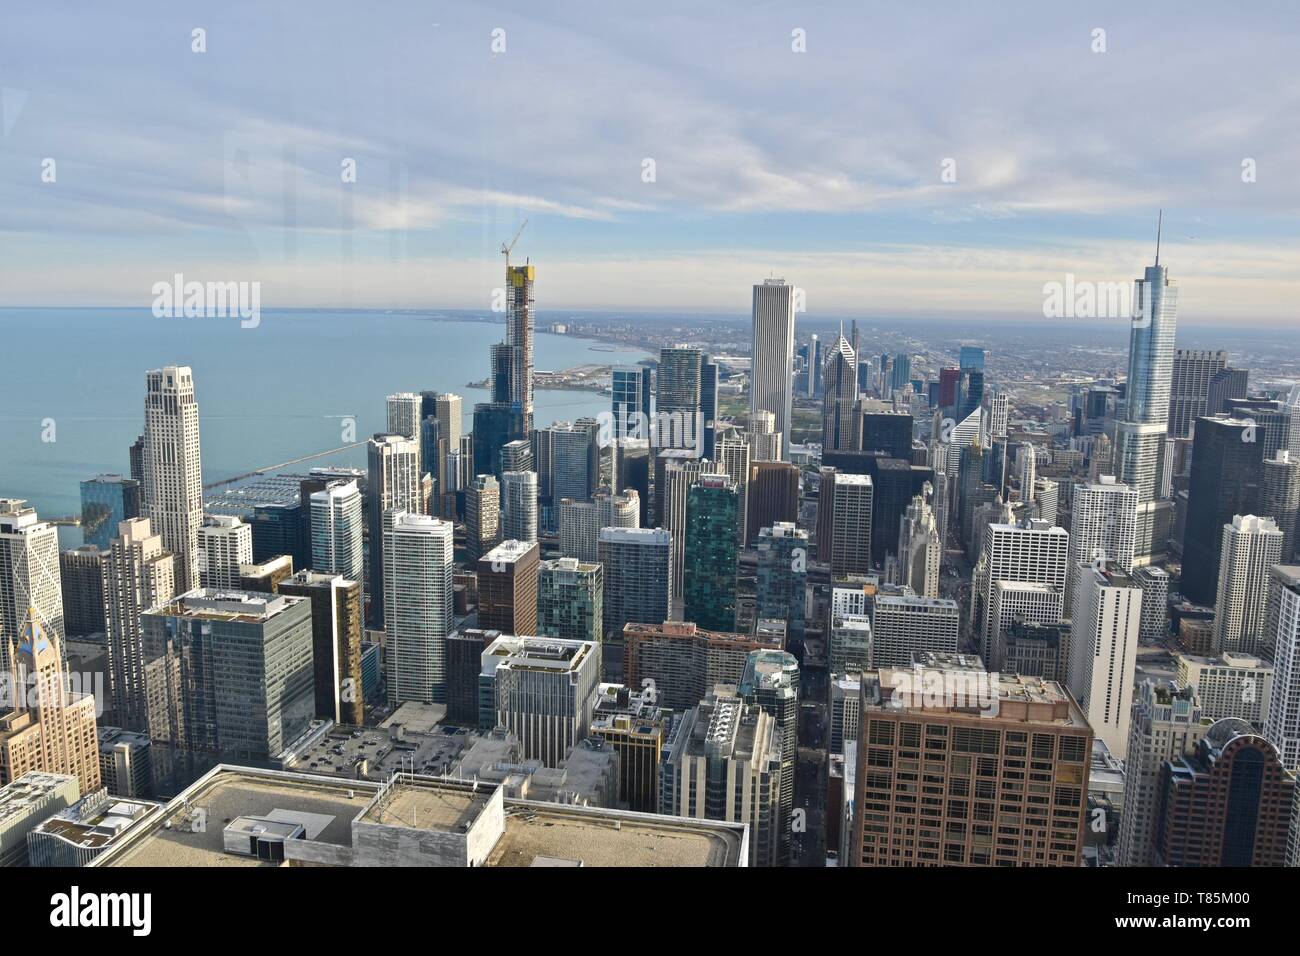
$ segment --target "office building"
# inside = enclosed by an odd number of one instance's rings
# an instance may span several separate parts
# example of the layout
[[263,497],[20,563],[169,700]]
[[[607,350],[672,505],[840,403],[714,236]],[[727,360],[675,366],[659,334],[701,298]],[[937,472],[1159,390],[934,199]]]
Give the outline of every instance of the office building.
[[932,497],[924,493],[913,497],[900,521],[898,548],[899,581],[919,595],[929,597],[939,597],[939,578],[943,549],[942,539],[934,511],[927,498]]
[[1276,748],[1244,721],[1236,718],[1225,718],[1214,723],[1196,745],[1192,754],[1174,757],[1163,765],[1153,865],[1183,867],[1284,866],[1297,779],[1282,766]]
[[1278,750],[1284,766],[1292,773],[1300,771],[1300,565],[1276,565],[1270,571],[1267,626],[1268,648],[1274,667],[1273,693],[1265,728],[1265,736]]
[[684,618],[710,630],[733,630],[736,622],[736,578],[740,521],[739,493],[735,483],[729,476],[704,474],[689,489],[687,493],[683,569],[683,598]]
[[1288,450],[1282,449],[1273,458],[1265,460],[1262,464],[1260,490],[1259,515],[1273,519],[1283,536],[1280,562],[1288,563],[1296,557],[1297,523],[1300,519],[1300,456],[1293,456]]
[[20,499],[0,499],[0,674],[9,666],[9,645],[20,634],[30,609],[34,609],[42,628],[61,641],[65,635],[57,528],[39,519],[37,512]]
[[1123,572],[1089,568],[1080,572],[1073,607],[1068,685],[1096,734],[1118,759],[1125,759],[1129,736],[1135,668],[1141,623],[1142,591]]
[[96,733],[98,703],[94,694],[78,689],[64,670],[62,641],[56,633],[41,626],[35,610],[30,608],[20,630],[5,639],[9,647],[8,683],[11,709],[0,716],[0,785],[8,784],[31,771],[75,775],[83,792],[94,792],[101,784]]
[[822,444],[823,452],[834,450],[856,450],[859,446],[857,399],[858,360],[856,351],[844,336],[841,328],[839,335],[827,351],[823,373]]
[[1143,643],[1163,642],[1169,635],[1168,602],[1170,576],[1163,569],[1149,565],[1136,567],[1131,576],[1135,584],[1143,590],[1141,637]]
[[719,685],[675,722],[660,764],[659,813],[686,817],[716,819],[749,825],[749,864],[755,866],[775,866],[781,863],[780,803],[782,741],[774,719],[757,705],[745,705],[735,686]]
[[176,556],[176,582],[178,591],[183,592],[200,584],[198,535],[203,513],[203,496],[199,428],[199,410],[195,398],[193,374],[188,366],[169,366],[147,372],[146,379],[145,420],[142,487],[143,515],[150,519],[151,526],[162,538],[164,548]]
[[798,521],[800,483],[799,467],[791,463],[776,461],[751,460],[747,484],[746,507],[746,545],[753,545],[762,528],[771,527],[779,523],[794,523]]
[[[880,595],[875,598],[871,632],[872,648],[871,667],[906,667],[912,665],[914,652],[956,653],[958,649],[960,612],[956,601],[946,599],[914,596]],[[843,670],[851,669],[850,662],[843,661]]]
[[641,505],[639,493],[629,490],[621,494],[598,492],[589,501],[560,500],[559,505],[559,543],[561,555],[585,562],[599,561],[598,548],[600,531],[604,528],[639,528]]
[[1133,571],[1139,499],[1137,491],[1117,482],[1114,476],[1101,476],[1098,482],[1076,485],[1072,494],[1072,516],[1070,532],[1070,585],[1066,591],[1072,591],[1073,581],[1080,568],[1095,567],[1104,564],[1127,573]]
[[557,559],[540,562],[537,595],[536,632],[539,636],[602,643],[603,632],[604,567],[598,562],[581,562],[574,558],[562,557]]
[[[871,571],[873,485],[871,476],[831,472],[828,476],[824,473],[818,508],[827,507],[829,519],[828,525],[830,542],[818,540],[818,559],[829,564],[832,577],[850,574],[865,574]],[[823,525],[819,522],[819,535]]]
[[627,366],[611,366],[612,413],[613,425],[610,436],[612,440],[627,438],[646,440],[650,439],[651,411],[651,383],[652,369],[650,365]]
[[678,448],[691,448],[703,455],[703,355],[699,349],[678,346],[661,350],[655,385],[656,394],[654,420],[656,433],[652,438],[652,446],[665,449]]
[[1215,412],[1207,411],[1210,386],[1215,376],[1226,368],[1228,359],[1227,351],[1176,349],[1172,365],[1170,402],[1168,420],[1168,433],[1171,438],[1191,438],[1196,419]]
[[828,668],[831,673],[839,674],[866,670],[873,666],[873,640],[871,619],[867,614],[848,611],[832,612],[830,623],[828,647]]
[[446,687],[445,641],[452,628],[453,527],[450,522],[424,515],[394,512],[385,531],[384,567],[385,605],[385,652],[388,702],[392,707],[410,700],[422,703],[444,703]]
[[1125,767],[1125,779],[1118,849],[1120,866],[1152,866],[1163,793],[1163,769],[1166,762],[1191,753],[1212,722],[1203,712],[1194,688],[1174,683],[1158,683],[1146,678],[1139,684],[1133,706]]
[[618,800],[633,812],[656,813],[658,799],[658,773],[662,752],[673,718],[672,713],[655,705],[649,695],[636,693],[622,684],[601,684],[598,690],[589,737],[601,740],[617,753],[619,769]]
[[781,279],[772,278],[753,286],[752,309],[752,356],[750,382],[750,413],[765,411],[774,414],[774,430],[784,435],[791,434],[792,419],[795,306],[795,288]]
[[497,480],[490,474],[478,474],[465,494],[465,515],[466,555],[468,560],[476,561],[491,550],[500,540],[499,522],[500,514],[500,492]]
[[485,663],[490,661],[497,723],[518,737],[524,758],[540,760],[545,767],[557,767],[576,744],[588,735],[602,670],[599,644],[547,638],[502,635],[482,653]]
[[1252,423],[1240,419],[1202,418],[1196,422],[1182,553],[1183,565],[1180,588],[1185,597],[1198,604],[1209,605],[1214,603],[1219,575],[1224,526],[1231,523],[1235,515],[1254,515],[1258,512],[1259,486],[1263,458],[1261,442],[1249,440],[1256,437]]
[[810,554],[808,533],[789,522],[778,522],[759,531],[756,547],[757,559],[756,584],[756,617],[761,619],[776,618],[787,622],[787,638],[791,646],[802,646],[807,618],[807,566]]
[[279,587],[279,594],[304,598],[310,602],[315,716],[333,721],[338,724],[360,726],[364,724],[364,700],[361,671],[361,587],[359,582],[348,580],[339,575],[303,570],[284,580]]
[[1252,654],[1259,650],[1264,636],[1271,567],[1282,563],[1282,533],[1271,519],[1248,515],[1237,515],[1223,528],[1219,577],[1215,601],[1214,644],[1217,653],[1232,652]]
[[104,575],[105,553],[92,544],[61,552],[59,558],[61,594],[65,633],[70,637],[105,633],[105,592]]
[[1274,670],[1270,664],[1253,655],[1227,652],[1216,656],[1205,656],[1182,653],[1176,655],[1178,685],[1194,688],[1201,702],[1204,716],[1212,720],[1233,717],[1245,720],[1261,730],[1266,726],[1272,697]]
[[673,560],[671,535],[663,529],[605,528],[599,532],[598,558],[604,569],[605,587],[603,602],[603,655],[608,673],[615,681],[623,681],[623,638],[625,626],[630,623],[659,624],[671,618],[672,596],[671,588]]
[[537,476],[534,471],[503,471],[501,486],[503,535],[505,539],[536,543],[538,535],[538,507]]
[[114,727],[98,727],[99,758],[102,786],[112,795],[131,798],[148,798],[152,792],[151,742],[147,733],[134,732]]
[[[981,668],[949,666],[864,671],[860,677],[862,699],[856,757],[855,808],[848,866],[1079,866],[1082,854],[1093,733],[1082,713],[1061,686],[1035,678],[985,673]],[[925,760],[925,791],[920,793],[907,768],[923,753]]]
[[149,519],[141,518],[123,522],[119,527],[119,536],[113,540],[105,565],[105,619],[113,718],[119,725],[129,730],[142,731],[147,729],[142,616],[144,612],[171,601],[175,595],[175,557],[165,551],[160,535],[153,533]]
[[288,555],[281,555],[261,562],[240,565],[237,588],[241,590],[275,594],[283,582],[294,574],[293,559]]
[[776,735],[780,740],[781,770],[778,809],[778,865],[788,865],[791,860],[795,779],[798,743],[799,692],[799,666],[797,660],[786,651],[752,651],[748,656],[739,686],[739,694],[746,705],[756,705],[774,721]]
[[81,791],[77,776],[37,771],[29,771],[0,787],[0,868],[21,867],[29,864],[27,837],[40,823],[77,802]]
[[755,650],[782,651],[784,641],[778,636],[764,633],[742,634],[704,630],[691,622],[665,621],[659,624],[629,623],[623,629],[623,662],[622,681],[630,688],[653,691],[653,701],[659,706],[678,711],[687,709],[699,702],[715,683],[739,684],[749,655]]
[[991,522],[985,532],[984,547],[973,575],[974,624],[980,641],[981,656],[988,666],[999,669],[1001,663],[997,658],[997,620],[992,611],[998,582],[1018,582],[1024,584],[1038,584],[1064,591],[1067,575],[1069,544],[1069,534],[1063,529],[1033,519],[1017,524]]
[[538,625],[537,616],[540,548],[536,542],[506,540],[479,559],[477,566],[478,604],[478,625],[484,629],[495,629],[507,634],[536,635]]
[[292,596],[195,589],[142,614],[151,753],[156,779],[174,784],[212,762],[225,759],[267,764],[307,729],[314,715],[312,628],[310,601]]

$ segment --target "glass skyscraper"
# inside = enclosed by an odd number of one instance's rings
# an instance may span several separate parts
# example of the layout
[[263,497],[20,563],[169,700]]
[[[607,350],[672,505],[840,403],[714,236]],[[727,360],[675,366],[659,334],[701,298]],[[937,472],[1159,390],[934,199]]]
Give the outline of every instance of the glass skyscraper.
[[115,474],[103,474],[80,482],[81,511],[81,526],[85,544],[108,550],[121,522],[140,516],[140,486],[138,481]]

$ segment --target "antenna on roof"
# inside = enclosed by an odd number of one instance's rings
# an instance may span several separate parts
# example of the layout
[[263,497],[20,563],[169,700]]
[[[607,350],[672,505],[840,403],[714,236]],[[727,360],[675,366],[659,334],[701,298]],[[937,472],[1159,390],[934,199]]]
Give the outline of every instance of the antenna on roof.
[[1159,262],[1160,245],[1162,226],[1162,208],[1158,213],[1157,243],[1156,247],[1155,264],[1158,268]]

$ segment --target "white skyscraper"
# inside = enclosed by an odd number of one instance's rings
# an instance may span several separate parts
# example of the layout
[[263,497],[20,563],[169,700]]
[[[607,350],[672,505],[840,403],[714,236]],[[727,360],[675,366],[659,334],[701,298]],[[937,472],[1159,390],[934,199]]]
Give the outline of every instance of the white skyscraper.
[[[439,435],[448,456],[459,455],[463,421],[463,401],[461,396],[451,393],[441,393],[434,402],[439,426]],[[442,499],[442,505],[439,511],[444,517],[454,513],[454,492],[463,486],[456,471],[446,459],[438,463],[439,486],[438,492]],[[425,471],[432,470],[426,466]]]
[[19,499],[0,499],[0,665],[0,674],[6,673],[9,662],[9,644],[20,636],[30,608],[34,609],[37,622],[43,630],[62,641],[65,635],[57,530],[53,525],[40,521],[36,511]]
[[[420,442],[407,437],[402,433],[376,434],[367,444],[366,517],[369,535],[369,580],[367,584],[369,603],[368,621],[373,628],[382,629],[384,622],[384,591],[382,579],[384,530],[389,513],[397,511],[421,513],[425,510],[420,464]],[[390,422],[396,398],[398,413],[409,413],[403,394],[389,397]]]
[[636,491],[630,489],[622,494],[597,493],[590,501],[575,501],[564,498],[559,504],[559,532],[560,554],[587,563],[598,561],[598,543],[600,530],[607,527],[622,528],[639,528],[640,497]]
[[391,706],[405,702],[440,703],[446,702],[446,638],[453,626],[453,524],[430,516],[395,511],[384,533],[385,641],[388,700]]
[[795,307],[795,288],[781,279],[769,279],[753,287],[752,324],[752,353],[750,395],[750,413],[760,410],[771,412],[775,417],[775,430],[789,436],[792,414]]
[[1283,534],[1273,520],[1252,515],[1237,515],[1223,529],[1219,578],[1215,607],[1214,644],[1216,652],[1256,653],[1264,633],[1271,567],[1281,563]]
[[312,494],[310,500],[312,555],[312,571],[342,575],[349,580],[362,580],[363,564],[363,533],[364,511],[363,499],[355,481],[337,481],[323,490]]
[[1128,749],[1136,659],[1141,627],[1142,592],[1126,574],[1088,568],[1080,573],[1073,612],[1067,684],[1083,710],[1096,736],[1102,739],[1115,756],[1123,760]]
[[916,495],[912,500],[900,521],[900,534],[898,550],[900,571],[900,582],[910,587],[919,595],[929,597],[939,597],[939,575],[943,548],[934,512],[923,495]]
[[149,518],[154,531],[161,536],[165,549],[176,556],[177,593],[183,593],[200,585],[198,532],[203,519],[203,493],[200,456],[199,411],[195,396],[192,370],[186,366],[170,366],[147,372],[143,461],[143,516]]
[[141,614],[171,600],[175,595],[175,558],[163,548],[161,537],[153,532],[148,518],[137,518],[120,523],[117,537],[112,540],[104,569],[106,638],[113,720],[120,726],[139,731],[147,730],[143,637]]
[[1107,567],[1127,573],[1132,571],[1134,564],[1138,502],[1138,493],[1133,489],[1117,482],[1113,476],[1102,475],[1096,483],[1075,485],[1072,497],[1072,516],[1070,534],[1070,564],[1066,592],[1068,601],[1072,603],[1075,584],[1081,571],[1090,568]]
[[240,584],[240,565],[253,563],[252,527],[237,517],[222,515],[206,516],[199,531],[200,551],[200,575],[202,587],[216,589],[237,589]]
[[1278,565],[1271,568],[1267,629],[1274,667],[1273,690],[1264,736],[1278,749],[1283,765],[1291,772],[1300,771],[1300,565]]
[[503,473],[501,490],[502,502],[503,540],[514,540],[531,543],[537,541],[537,474],[532,471],[507,471]]
[[995,590],[1000,582],[1015,582],[1046,585],[1063,591],[1066,584],[1069,553],[1069,534],[1063,529],[1041,521],[1029,520],[1019,524],[991,523],[986,530],[984,548],[973,574],[974,597],[972,603],[975,627],[980,637],[980,655],[990,669],[999,667],[997,622],[993,613]]

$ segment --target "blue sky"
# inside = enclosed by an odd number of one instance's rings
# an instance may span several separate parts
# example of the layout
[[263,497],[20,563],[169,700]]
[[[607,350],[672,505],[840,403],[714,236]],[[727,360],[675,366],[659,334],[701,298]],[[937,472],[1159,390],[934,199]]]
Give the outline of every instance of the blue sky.
[[[1165,208],[1164,261],[1181,287],[1182,322],[1295,323],[1300,291],[1300,16],[1290,4],[1126,3],[848,3],[840,4],[556,2],[552,3],[165,3],[32,5],[0,14],[0,305],[149,305],[151,284],[181,271],[188,279],[260,280],[263,306],[486,308],[501,271],[499,244],[528,218],[517,252],[538,264],[538,307],[745,312],[751,284],[774,272],[807,289],[808,310],[821,314],[1028,317],[1041,314],[1042,286],[1067,274],[1093,281],[1131,280],[1152,257],[1156,209]],[[342,160],[356,160],[356,183],[341,182]],[[194,28],[206,30],[206,53],[191,51]],[[940,181],[946,159],[955,160],[956,182]],[[55,182],[41,182],[44,160],[55,160]],[[1244,159],[1255,160],[1256,181],[1242,182]],[[804,31],[806,53],[791,50],[794,30]],[[642,181],[644,159],[655,160],[654,182]],[[1105,53],[1093,52],[1095,29],[1105,30]],[[491,49],[495,29],[504,30],[504,53]]]

